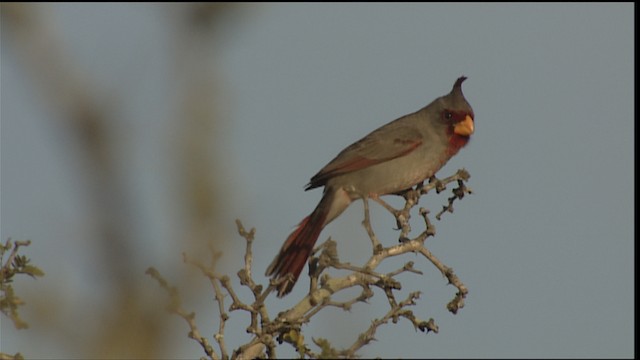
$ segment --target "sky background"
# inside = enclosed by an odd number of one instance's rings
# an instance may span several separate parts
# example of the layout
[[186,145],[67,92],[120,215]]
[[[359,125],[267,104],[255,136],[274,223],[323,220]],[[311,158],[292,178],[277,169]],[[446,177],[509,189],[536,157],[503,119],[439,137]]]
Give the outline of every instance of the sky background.
[[[427,247],[456,273],[470,290],[464,307],[455,317],[444,308],[455,293],[434,267],[417,257],[409,257],[425,275],[402,275],[403,294],[417,290],[424,292],[414,311],[420,318],[435,318],[440,334],[417,333],[406,320],[380,327],[374,342],[359,353],[365,357],[500,357],[631,357],[634,353],[634,36],[633,4],[566,4],[286,4],[245,5],[234,13],[211,42],[216,75],[222,89],[216,156],[225,162],[216,174],[225,194],[225,207],[218,223],[238,247],[226,255],[239,261],[244,243],[235,233],[235,217],[257,230],[254,265],[256,280],[267,282],[262,274],[293,227],[316,206],[322,191],[302,191],[307,181],[339,151],[381,125],[420,108],[449,91],[458,76],[468,76],[462,90],[474,110],[476,130],[470,143],[438,173],[444,178],[463,166],[472,175],[468,185],[475,193],[455,204],[455,213],[444,215]],[[151,265],[168,275],[181,264],[180,229],[169,192],[173,170],[167,149],[176,125],[174,103],[169,100],[177,82],[167,71],[174,59],[168,58],[171,7],[151,4],[41,4],[82,74],[121,104],[115,132],[123,135],[125,185],[137,205],[134,215],[138,277]],[[65,135],[46,118],[52,116],[3,30],[1,50],[1,239],[31,239],[34,243],[24,252],[47,273],[42,280],[19,279],[14,286],[28,304],[21,310],[32,329],[18,331],[2,317],[0,350],[33,358],[61,358],[81,356],[40,333],[30,303],[37,302],[38,286],[61,286],[79,307],[100,303],[107,290],[100,288],[88,250],[86,200],[76,178],[77,158]],[[388,306],[379,292],[375,302],[355,305],[351,314],[333,309],[307,327],[308,336],[330,338],[336,347],[349,346],[374,318],[383,316]],[[321,241],[331,235],[337,242],[342,260],[357,264],[365,260],[371,246],[362,227],[362,202],[357,202],[322,232]],[[204,355],[198,345],[186,337],[187,327],[177,319],[172,326],[173,339],[162,353],[166,358],[192,358]],[[397,239],[392,218],[375,204],[371,218],[380,240],[389,246]],[[212,297],[204,280],[202,297],[194,305],[206,335],[218,326],[204,322],[215,317]],[[291,296],[269,302],[274,315],[293,304],[309,284],[301,279]],[[243,343],[245,324],[230,324],[226,334],[232,348]],[[436,211],[445,203],[448,192],[421,200]],[[100,324],[69,312],[68,322],[86,323],[87,331]],[[147,291],[162,296],[151,279],[142,279]],[[391,270],[404,264],[398,260],[384,269]],[[294,356],[286,346],[279,355]]]

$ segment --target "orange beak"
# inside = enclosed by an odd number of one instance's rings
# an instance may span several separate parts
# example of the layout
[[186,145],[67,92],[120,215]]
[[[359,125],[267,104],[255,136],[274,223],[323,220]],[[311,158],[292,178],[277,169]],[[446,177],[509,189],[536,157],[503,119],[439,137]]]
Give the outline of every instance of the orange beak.
[[474,131],[474,124],[473,120],[470,115],[468,115],[464,118],[465,119],[454,126],[454,133],[458,135],[465,136],[470,136]]

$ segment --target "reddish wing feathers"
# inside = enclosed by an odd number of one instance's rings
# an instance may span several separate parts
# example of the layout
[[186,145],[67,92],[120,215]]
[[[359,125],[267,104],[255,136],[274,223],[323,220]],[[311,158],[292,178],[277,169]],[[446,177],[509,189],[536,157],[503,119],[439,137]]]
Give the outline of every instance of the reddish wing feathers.
[[[421,145],[423,140],[419,132],[406,124],[396,121],[376,130],[344,150],[311,179],[307,189],[323,186],[332,177],[358,170],[403,156],[413,151]],[[295,284],[324,226],[333,196],[325,193],[320,203],[311,215],[304,219],[295,231],[290,234],[276,257],[267,270],[266,276],[274,276],[276,280],[280,280],[291,274],[290,279],[282,282],[278,289],[278,297],[282,297],[290,292]]]
[[336,176],[365,168],[377,164],[407,155],[421,145],[423,140],[419,132],[412,128],[398,122],[403,117],[374,131],[365,137],[345,149],[339,154],[328,164],[315,175],[311,179],[305,190],[311,189],[325,185],[328,180]]

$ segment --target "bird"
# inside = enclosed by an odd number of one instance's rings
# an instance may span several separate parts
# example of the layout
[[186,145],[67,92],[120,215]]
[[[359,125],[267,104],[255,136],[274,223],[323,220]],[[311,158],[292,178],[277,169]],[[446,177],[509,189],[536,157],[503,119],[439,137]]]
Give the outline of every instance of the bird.
[[313,176],[304,191],[324,186],[322,198],[312,213],[301,221],[298,226],[287,238],[276,256],[266,270],[265,275],[272,278],[277,286],[277,297],[281,298],[291,292],[323,228],[341,214],[355,200],[371,198],[376,199],[383,195],[395,194],[408,189],[430,178],[467,144],[475,129],[474,111],[463,95],[462,84],[467,78],[461,75],[455,82],[451,91],[447,94],[438,98],[419,110],[403,116],[380,127],[344,149],[332,160]]

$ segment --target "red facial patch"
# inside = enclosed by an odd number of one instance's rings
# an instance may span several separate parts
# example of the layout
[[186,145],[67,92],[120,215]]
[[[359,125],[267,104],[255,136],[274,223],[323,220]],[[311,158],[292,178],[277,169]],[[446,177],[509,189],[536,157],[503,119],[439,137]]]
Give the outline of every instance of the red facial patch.
[[444,121],[450,125],[447,128],[447,134],[449,137],[449,147],[447,150],[448,155],[451,156],[455,155],[459,150],[467,144],[469,140],[469,136],[462,136],[454,133],[453,129],[454,125],[464,120],[468,114],[473,120],[473,114],[469,114],[465,112],[450,110],[444,110],[442,116]]
[[449,140],[449,147],[447,151],[451,157],[452,156],[455,155],[458,151],[468,143],[469,139],[469,137],[457,135],[458,134],[452,134],[452,135]]

